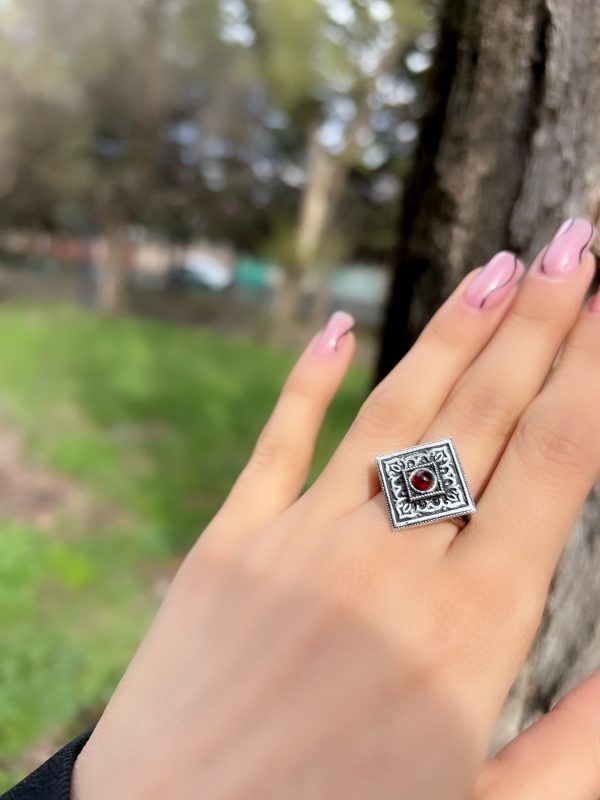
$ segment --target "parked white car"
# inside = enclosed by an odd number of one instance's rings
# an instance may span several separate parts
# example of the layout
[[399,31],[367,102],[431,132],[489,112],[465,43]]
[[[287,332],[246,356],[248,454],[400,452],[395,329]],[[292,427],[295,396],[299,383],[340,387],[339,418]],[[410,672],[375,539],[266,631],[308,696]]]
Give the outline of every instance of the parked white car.
[[234,277],[231,266],[219,260],[205,250],[191,249],[186,251],[179,271],[181,279],[186,283],[202,286],[217,291],[224,291],[232,285]]

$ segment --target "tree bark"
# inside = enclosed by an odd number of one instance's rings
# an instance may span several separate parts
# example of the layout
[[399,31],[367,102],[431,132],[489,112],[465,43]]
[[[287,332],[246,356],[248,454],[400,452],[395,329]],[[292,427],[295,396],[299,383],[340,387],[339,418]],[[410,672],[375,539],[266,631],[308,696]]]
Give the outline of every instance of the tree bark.
[[[463,275],[501,249],[511,249],[530,261],[564,218],[581,215],[597,220],[600,195],[600,127],[596,121],[600,102],[600,2],[592,0],[445,0],[440,16],[440,39],[429,87],[431,100],[405,195],[394,279],[383,332],[377,379],[381,379],[408,349],[423,325]],[[595,626],[600,600],[600,539],[596,533],[600,516],[600,491],[594,491],[578,522],[555,577],[544,619],[528,660],[510,694],[492,746],[494,750],[547,709],[568,688],[600,663],[600,626]]]

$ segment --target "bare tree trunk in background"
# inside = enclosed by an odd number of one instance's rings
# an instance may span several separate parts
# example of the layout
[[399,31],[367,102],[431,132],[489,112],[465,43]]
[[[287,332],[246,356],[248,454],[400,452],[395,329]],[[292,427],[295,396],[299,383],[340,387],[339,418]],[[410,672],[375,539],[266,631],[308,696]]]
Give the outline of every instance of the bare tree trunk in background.
[[[445,0],[441,14],[440,45],[431,78],[432,107],[423,125],[413,173],[406,189],[395,277],[384,329],[377,378],[381,379],[401,357],[435,309],[468,270],[485,262],[497,249],[513,249],[530,261],[564,218],[580,215],[596,218],[600,191],[600,126],[596,120],[600,107],[600,2],[590,0]],[[595,489],[582,513],[557,571],[540,631],[526,664],[511,691],[493,743],[494,750],[544,711],[566,690],[600,664],[600,627],[597,623],[600,602],[600,491]]]
[[[326,232],[336,213],[347,181],[349,166],[343,156],[330,154],[320,143],[315,129],[309,133],[307,181],[301,197],[298,223],[292,247],[292,259],[289,265],[282,285],[278,288],[273,309],[270,329],[272,338],[276,340],[281,337],[281,330],[293,330],[303,287],[303,278],[318,266]],[[328,311],[330,296],[329,284],[332,276],[332,268],[322,270],[319,276],[320,284],[315,303],[310,313],[311,321],[316,324],[322,322]]]
[[95,265],[96,304],[99,310],[108,313],[118,312],[127,306],[127,262],[126,255],[127,243],[125,229],[128,224],[140,221],[148,207],[157,173],[161,143],[161,117],[163,110],[165,88],[162,53],[164,8],[162,0],[144,0],[139,7],[141,31],[139,55],[143,62],[146,78],[143,97],[138,107],[130,145],[132,152],[126,168],[126,187],[116,185],[113,178],[103,183],[99,182],[95,190],[96,216],[100,224],[105,243],[102,256]]
[[[337,211],[348,178],[349,166],[347,159],[332,154],[321,145],[315,131],[310,138],[308,150],[308,180],[302,198],[297,232],[295,240],[295,251],[296,269],[301,276],[317,266],[327,230]],[[317,298],[317,303],[312,315],[314,322],[320,322],[326,314],[329,301],[329,283],[332,271],[329,267],[321,277],[322,286]]]
[[98,310],[108,314],[123,310],[125,303],[126,265],[126,239],[121,226],[106,224],[103,229],[103,246],[94,266],[96,297],[96,306]]
[[308,149],[308,179],[301,198],[297,230],[294,239],[292,257],[285,279],[278,291],[274,309],[272,330],[275,336],[279,336],[282,329],[293,327],[303,289],[303,278],[311,272],[316,273],[318,282],[315,300],[310,310],[310,321],[316,326],[321,324],[328,314],[331,301],[331,283],[334,264],[325,265],[320,262],[327,230],[335,216],[348,179],[349,164],[343,156],[330,154],[320,143],[315,129],[309,136]]
[[[293,262],[286,278],[286,282],[280,290],[274,313],[280,331],[282,322],[291,320],[299,302],[302,286],[302,278],[311,271],[317,271],[319,285],[311,316],[312,323],[323,323],[330,309],[331,299],[331,284],[334,270],[337,265],[331,255],[326,252],[325,243],[327,232],[334,220],[345,191],[352,166],[360,156],[359,135],[364,127],[369,125],[370,113],[368,98],[379,77],[394,67],[402,49],[408,43],[405,35],[400,29],[396,38],[381,59],[378,68],[363,79],[354,97],[356,110],[345,134],[345,144],[341,153],[335,154],[330,152],[319,142],[317,125],[309,130],[307,151],[308,155],[307,181],[301,199],[298,223],[293,248]],[[330,263],[322,263],[325,258]]]

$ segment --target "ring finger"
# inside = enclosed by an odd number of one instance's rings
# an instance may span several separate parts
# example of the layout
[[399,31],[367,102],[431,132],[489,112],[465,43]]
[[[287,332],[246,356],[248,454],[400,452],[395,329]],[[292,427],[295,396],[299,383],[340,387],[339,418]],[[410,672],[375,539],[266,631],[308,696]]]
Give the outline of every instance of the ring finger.
[[459,377],[477,356],[492,336],[510,304],[517,283],[525,269],[512,253],[502,252],[495,256],[484,269],[467,276],[429,322],[413,347],[388,376],[380,383],[363,404],[354,422],[320,477],[305,494],[306,499],[311,499],[316,507],[335,517],[359,508],[379,490],[374,467],[374,458],[379,453],[390,448],[390,442],[415,444],[435,417]]

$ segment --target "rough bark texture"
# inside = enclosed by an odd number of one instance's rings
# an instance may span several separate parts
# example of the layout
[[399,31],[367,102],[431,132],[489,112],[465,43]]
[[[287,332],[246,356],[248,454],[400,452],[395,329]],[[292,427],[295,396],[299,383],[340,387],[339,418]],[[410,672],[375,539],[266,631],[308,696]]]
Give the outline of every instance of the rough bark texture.
[[[597,121],[600,104],[600,2],[592,0],[445,0],[441,15],[440,43],[430,85],[432,104],[425,120],[400,224],[401,233],[394,284],[384,328],[378,379],[388,372],[407,349],[428,318],[464,274],[500,249],[513,249],[529,261],[566,216],[586,215],[596,219],[600,192],[600,126]],[[592,668],[600,666],[600,627],[596,628],[600,598],[600,492],[593,492],[572,536],[554,580],[546,614],[529,659],[511,692],[493,746],[498,746],[550,706],[557,697]]]

